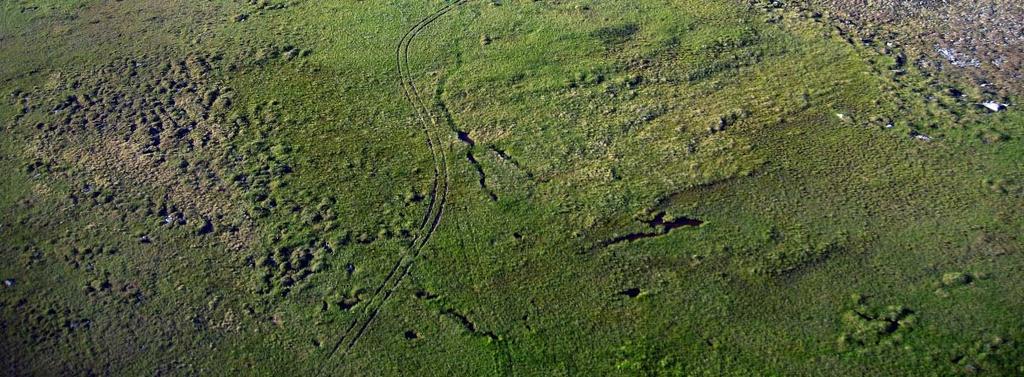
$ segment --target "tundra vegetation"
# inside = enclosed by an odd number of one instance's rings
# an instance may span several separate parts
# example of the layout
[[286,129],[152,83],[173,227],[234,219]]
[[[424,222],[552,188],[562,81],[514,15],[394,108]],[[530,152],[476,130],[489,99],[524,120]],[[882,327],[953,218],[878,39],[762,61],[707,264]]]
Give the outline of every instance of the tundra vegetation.
[[1010,375],[1024,374],[1024,113],[1021,109],[1021,6],[1002,0],[963,1],[725,0],[466,0],[454,1],[246,0],[10,0],[0,3],[0,367],[5,375]]

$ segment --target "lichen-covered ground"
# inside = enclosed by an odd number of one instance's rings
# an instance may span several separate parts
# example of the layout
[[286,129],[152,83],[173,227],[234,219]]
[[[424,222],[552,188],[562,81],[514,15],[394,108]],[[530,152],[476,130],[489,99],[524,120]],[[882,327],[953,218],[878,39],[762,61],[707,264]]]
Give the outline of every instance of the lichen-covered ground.
[[1024,113],[1020,110],[1023,7],[1012,1],[687,0],[207,1],[9,0],[0,4],[0,368],[7,375],[1017,375],[1024,367]]

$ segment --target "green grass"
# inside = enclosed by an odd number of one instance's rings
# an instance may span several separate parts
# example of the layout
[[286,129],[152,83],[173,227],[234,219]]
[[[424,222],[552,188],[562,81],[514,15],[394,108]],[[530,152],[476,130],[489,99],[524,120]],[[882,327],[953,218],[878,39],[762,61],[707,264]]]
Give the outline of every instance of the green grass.
[[[992,115],[972,105],[978,98],[955,99],[944,89],[957,86],[913,71],[899,78],[888,73],[894,59],[831,34],[828,24],[784,11],[774,23],[763,12],[732,1],[469,1],[426,27],[409,49],[409,73],[432,112],[447,109],[451,123],[439,120],[435,131],[445,152],[451,187],[438,229],[350,353],[332,351],[349,324],[377,308],[375,291],[401,256],[410,253],[431,189],[433,162],[414,112],[401,93],[394,48],[408,28],[446,4],[441,2],[20,2],[3,6],[0,278],[17,280],[15,287],[0,289],[3,373],[13,375],[81,374],[317,374],[329,375],[961,375],[973,372],[995,376],[1022,372],[1022,115],[1016,108]],[[698,219],[704,224],[605,247],[603,241],[653,231],[648,222],[658,213]],[[160,115],[160,142],[154,152],[141,152],[151,136],[149,106],[192,126],[185,136]],[[100,100],[81,109],[87,127],[64,126],[66,98]],[[112,105],[122,98],[160,99],[142,110]],[[971,276],[963,286],[942,283],[947,273]],[[185,82],[184,90],[158,91],[167,81]],[[460,142],[452,127],[467,134],[475,144]],[[932,137],[931,142],[911,138],[912,131]]]

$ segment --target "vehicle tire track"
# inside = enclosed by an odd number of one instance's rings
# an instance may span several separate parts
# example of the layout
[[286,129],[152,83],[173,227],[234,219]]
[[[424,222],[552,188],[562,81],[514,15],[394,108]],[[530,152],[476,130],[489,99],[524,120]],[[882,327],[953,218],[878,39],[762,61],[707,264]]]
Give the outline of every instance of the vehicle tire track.
[[413,239],[409,253],[402,255],[367,302],[361,314],[368,314],[362,318],[356,316],[336,343],[327,357],[329,359],[341,349],[342,360],[365,333],[384,305],[411,270],[413,264],[420,254],[423,247],[437,230],[443,216],[449,188],[447,153],[441,146],[441,140],[435,134],[438,127],[437,119],[428,106],[424,105],[414,82],[408,73],[410,44],[428,26],[436,20],[469,0],[460,0],[447,5],[431,15],[421,20],[406,32],[395,49],[395,56],[400,83],[403,95],[413,108],[424,133],[427,146],[430,151],[434,170],[431,189],[428,198],[428,204],[418,229],[417,236]]

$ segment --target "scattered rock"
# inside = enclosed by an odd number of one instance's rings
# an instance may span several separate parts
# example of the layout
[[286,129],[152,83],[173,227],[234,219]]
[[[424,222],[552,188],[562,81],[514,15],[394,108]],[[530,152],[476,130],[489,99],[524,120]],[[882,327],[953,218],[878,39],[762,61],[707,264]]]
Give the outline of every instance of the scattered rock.
[[971,276],[967,274],[960,272],[951,272],[943,274],[942,279],[942,284],[947,287],[954,287],[969,284],[972,280]]
[[914,130],[910,131],[910,136],[918,140],[928,142],[932,141],[932,138],[926,135],[920,133]]
[[14,286],[16,283],[15,279],[5,279],[3,282],[4,286],[9,288]]
[[936,51],[951,64],[956,67],[962,68],[971,67],[980,67],[981,63],[975,58],[967,54],[963,54],[951,48],[937,48]]
[[299,56],[301,51],[295,48],[292,48],[285,51],[284,56],[286,60],[291,60]]
[[980,105],[993,112],[997,112],[1005,109],[1008,105],[1008,104],[999,103],[991,101],[987,101],[980,104]]
[[272,323],[280,327],[284,325],[284,318],[283,314],[279,313],[274,313],[271,319]]
[[800,17],[823,18],[850,42],[873,47],[881,52],[898,56],[896,72],[902,72],[904,65],[914,64],[928,74],[947,73],[979,81],[993,82],[985,89],[997,92],[1020,94],[1024,88],[1019,84],[1024,60],[1020,47],[1024,37],[1020,31],[1024,23],[1024,9],[1018,0],[978,0],[974,1],[954,0],[805,0],[779,2],[775,0],[747,0],[776,15],[787,14],[775,11],[779,3],[790,12],[799,12]]

